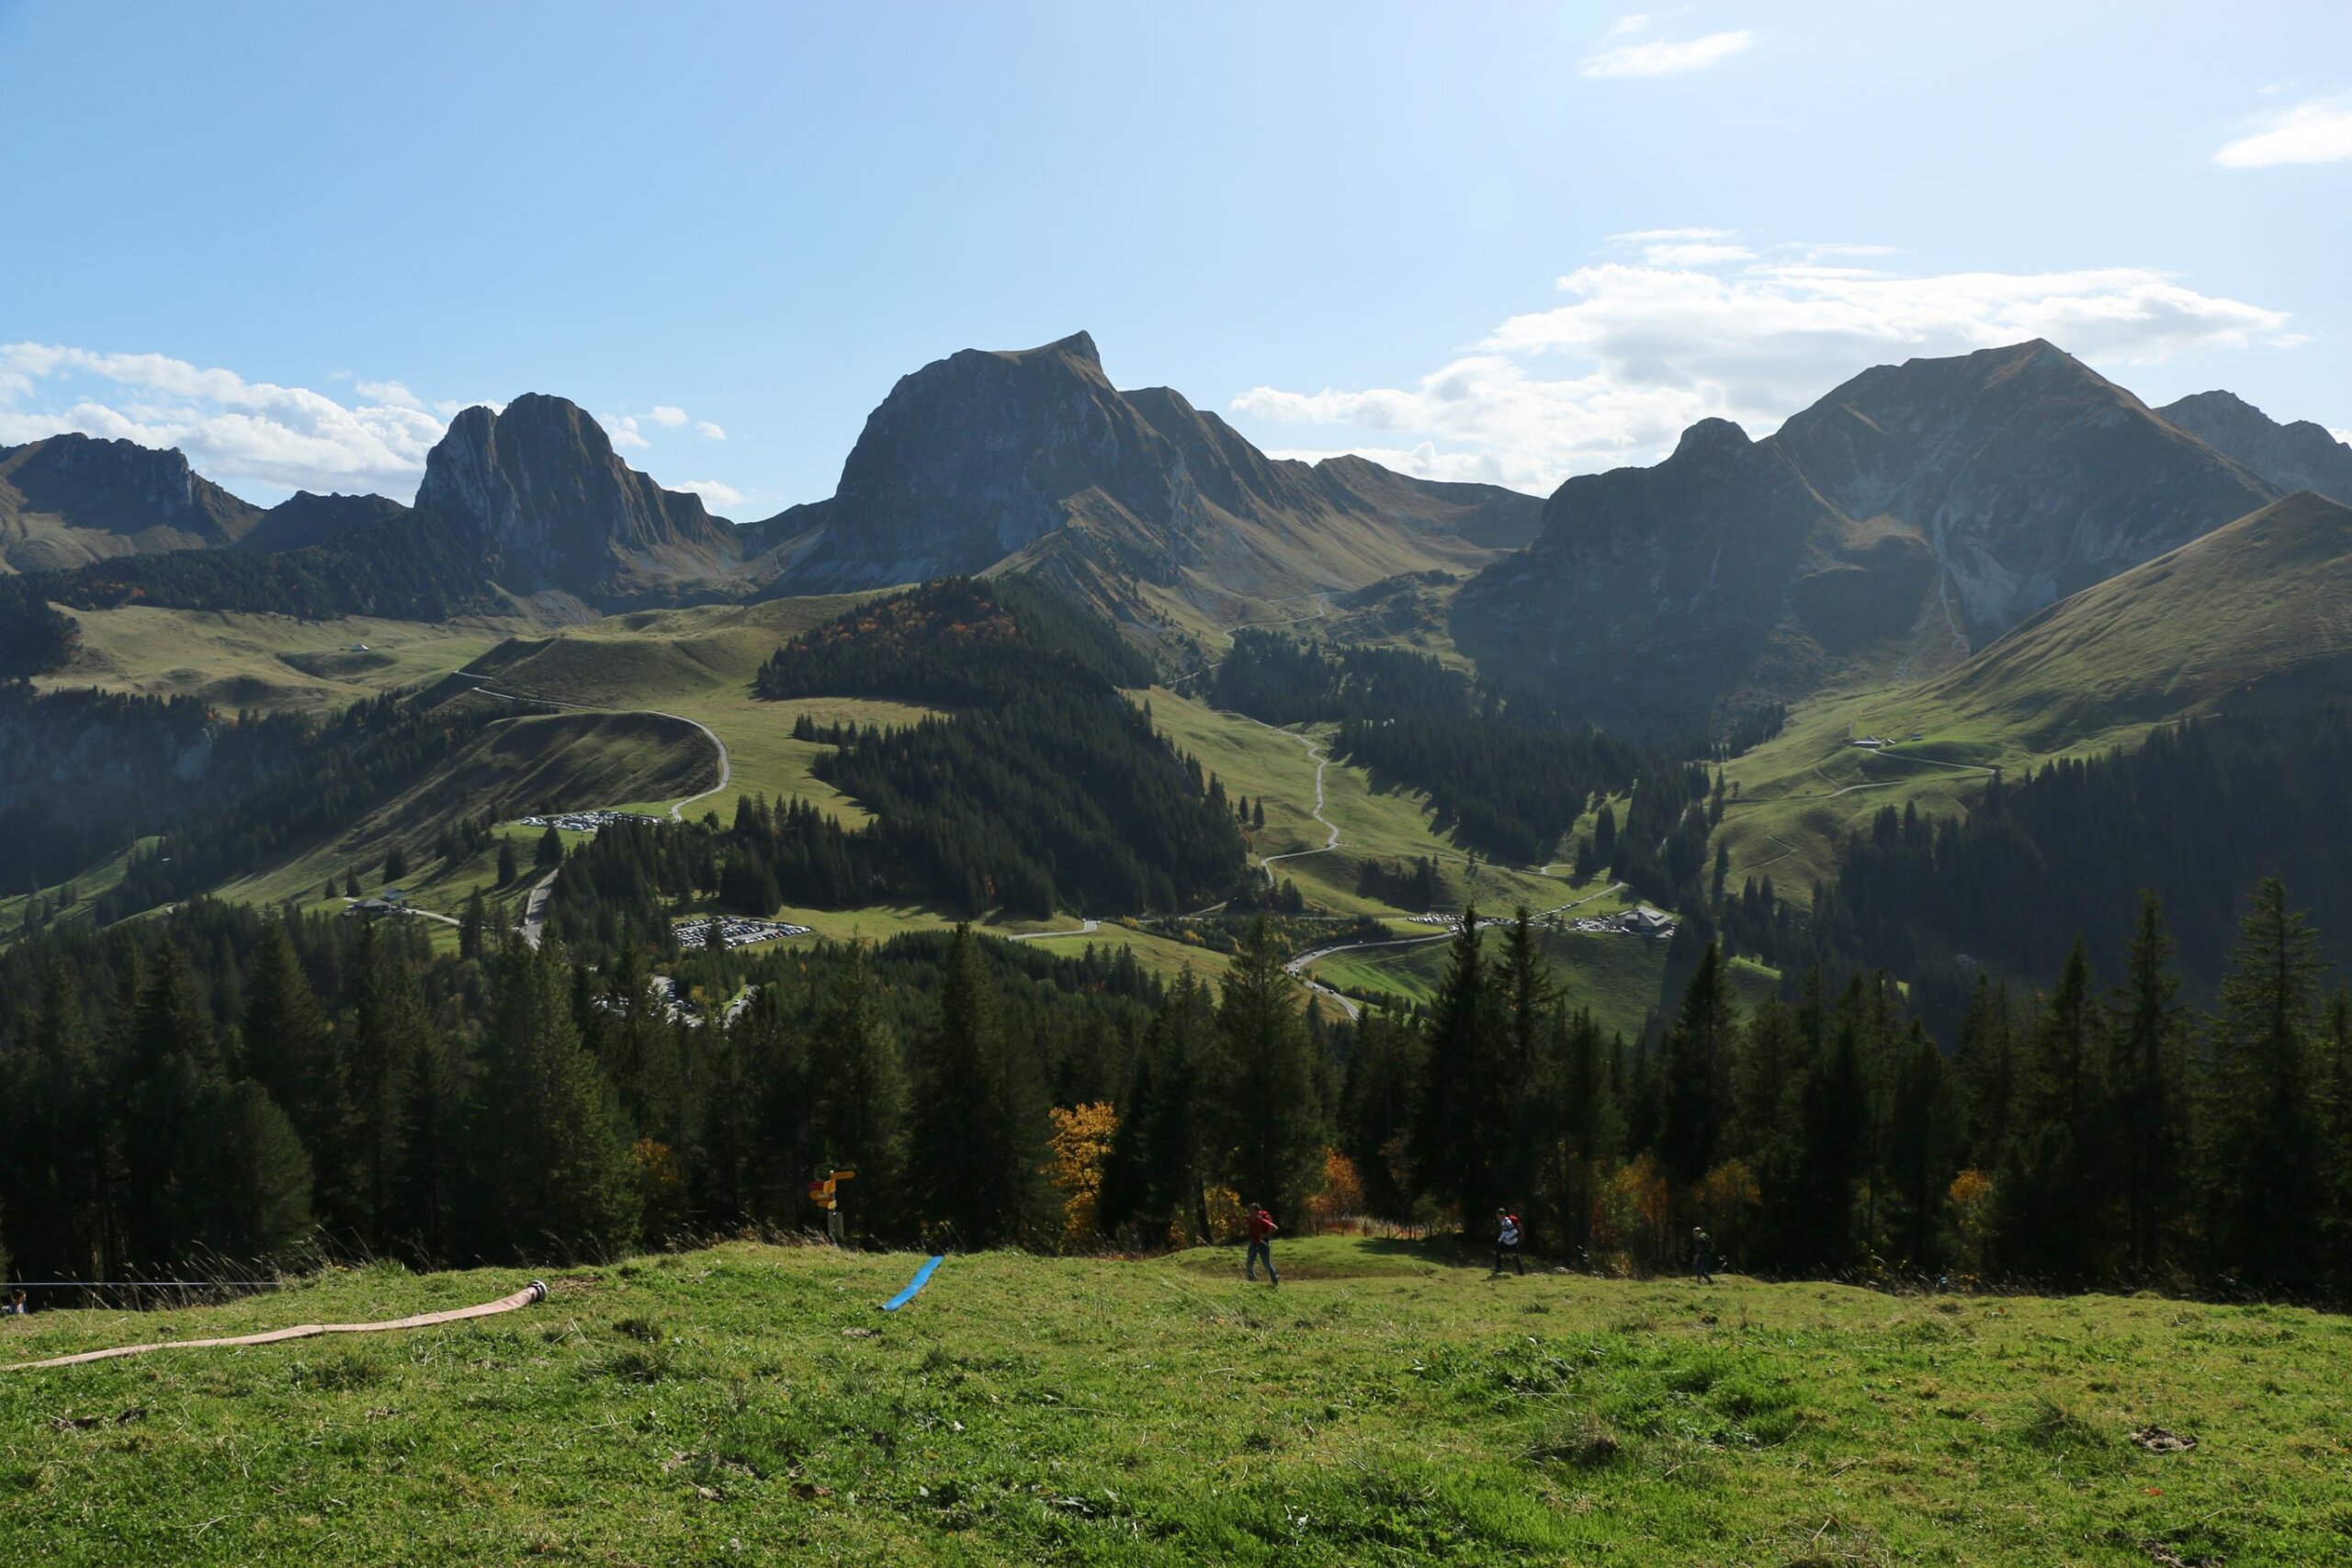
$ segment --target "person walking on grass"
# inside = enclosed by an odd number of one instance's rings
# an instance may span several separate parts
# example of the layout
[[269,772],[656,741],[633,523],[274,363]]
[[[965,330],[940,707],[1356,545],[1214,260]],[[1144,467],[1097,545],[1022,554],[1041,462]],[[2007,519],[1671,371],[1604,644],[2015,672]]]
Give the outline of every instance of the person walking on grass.
[[1694,1226],[1692,1247],[1694,1274],[1699,1283],[1712,1285],[1715,1264],[1714,1245],[1712,1237],[1702,1226]]
[[1519,1219],[1506,1209],[1498,1208],[1497,1212],[1498,1233],[1495,1252],[1494,1273],[1499,1276],[1504,1270],[1506,1258],[1522,1278],[1525,1271],[1521,1251],[1522,1233]]
[[1280,1280],[1271,1255],[1271,1241],[1279,1227],[1267,1210],[1261,1205],[1254,1207],[1249,1214],[1245,1225],[1248,1245],[1245,1272],[1251,1282],[1256,1280],[1256,1266],[1261,1259],[1264,1261],[1270,1281],[1278,1287]]

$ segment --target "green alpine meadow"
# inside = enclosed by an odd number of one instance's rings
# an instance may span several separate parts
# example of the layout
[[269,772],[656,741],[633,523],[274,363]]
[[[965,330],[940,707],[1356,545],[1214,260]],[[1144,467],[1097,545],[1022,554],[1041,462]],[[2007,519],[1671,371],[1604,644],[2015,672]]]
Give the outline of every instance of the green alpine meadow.
[[[906,1308],[879,1313],[921,1257],[741,1243],[553,1272],[547,1303],[469,1325],[222,1351],[165,1350],[125,1361],[0,1376],[9,1542],[39,1562],[1104,1562],[2152,1563],[2322,1563],[2352,1550],[2341,1382],[2352,1367],[2352,1325],[2301,1308],[2195,1304],[2151,1293],[2058,1298],[1879,1291],[1815,1283],[1625,1281],[1550,1271],[1491,1278],[1484,1262],[1436,1243],[1330,1235],[1276,1247],[1284,1283],[1247,1285],[1231,1247],[1142,1259],[956,1254]],[[81,1311],[0,1327],[7,1355],[54,1355],[108,1343],[430,1310],[503,1295],[513,1271],[432,1274],[341,1269],[228,1306],[136,1314]]]

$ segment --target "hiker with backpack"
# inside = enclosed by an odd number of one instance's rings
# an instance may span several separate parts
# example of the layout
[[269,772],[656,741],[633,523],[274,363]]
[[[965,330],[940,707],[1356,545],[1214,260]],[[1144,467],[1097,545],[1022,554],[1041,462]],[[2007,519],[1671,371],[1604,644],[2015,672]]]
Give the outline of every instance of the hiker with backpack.
[[1498,1232],[1495,1253],[1494,1274],[1503,1273],[1506,1257],[1521,1277],[1526,1272],[1521,1254],[1522,1229],[1517,1216],[1505,1209],[1498,1208],[1497,1212]]
[[1280,1227],[1262,1205],[1254,1206],[1244,1224],[1248,1243],[1245,1272],[1252,1282],[1256,1280],[1256,1267],[1261,1258],[1264,1261],[1270,1281],[1278,1287],[1280,1280],[1271,1257],[1271,1239]]
[[1713,1273],[1716,1264],[1713,1241],[1703,1226],[1694,1226],[1692,1246],[1694,1276],[1701,1284],[1712,1285]]

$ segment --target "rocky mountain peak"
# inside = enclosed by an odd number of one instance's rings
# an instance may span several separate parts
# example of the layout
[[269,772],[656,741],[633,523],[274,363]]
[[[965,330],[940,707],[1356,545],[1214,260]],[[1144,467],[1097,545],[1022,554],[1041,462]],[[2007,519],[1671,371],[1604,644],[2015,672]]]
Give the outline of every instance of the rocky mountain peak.
[[520,396],[500,412],[479,405],[460,412],[428,457],[416,504],[479,531],[504,586],[524,593],[554,588],[594,599],[613,599],[724,572],[739,551],[732,529],[708,514],[699,496],[667,491],[621,460],[598,423],[568,399],[536,393]]
[[2157,411],[2164,418],[2249,468],[2282,492],[2307,490],[2352,505],[2352,449],[2324,427],[2309,420],[2280,423],[2241,398],[2226,390],[2212,390],[2186,397]]

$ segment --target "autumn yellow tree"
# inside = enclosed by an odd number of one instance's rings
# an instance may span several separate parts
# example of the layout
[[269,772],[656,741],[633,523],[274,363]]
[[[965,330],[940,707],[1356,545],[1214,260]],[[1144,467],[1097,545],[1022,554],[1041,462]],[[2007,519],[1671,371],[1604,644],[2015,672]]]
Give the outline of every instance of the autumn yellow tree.
[[1063,1200],[1062,1247],[1067,1249],[1090,1244],[1099,1235],[1098,1206],[1104,1170],[1117,1130],[1118,1118],[1115,1107],[1107,1101],[1051,1109],[1052,1129],[1047,1173]]

